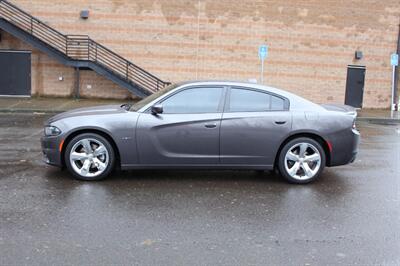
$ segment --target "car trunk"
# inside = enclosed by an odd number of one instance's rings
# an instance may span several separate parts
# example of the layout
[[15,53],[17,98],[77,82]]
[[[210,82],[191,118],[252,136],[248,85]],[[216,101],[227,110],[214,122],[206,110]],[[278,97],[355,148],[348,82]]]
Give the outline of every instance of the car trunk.
[[321,104],[322,107],[329,111],[333,111],[346,113],[355,117],[357,116],[357,113],[356,108],[353,107],[348,105],[338,104]]

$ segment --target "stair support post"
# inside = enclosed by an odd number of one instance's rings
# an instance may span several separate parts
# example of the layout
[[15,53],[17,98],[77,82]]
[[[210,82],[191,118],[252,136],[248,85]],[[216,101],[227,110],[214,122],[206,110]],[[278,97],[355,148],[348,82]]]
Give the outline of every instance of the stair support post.
[[76,99],[79,99],[80,97],[80,72],[79,67],[76,67],[75,70],[75,90],[74,95]]
[[65,37],[65,46],[66,54],[68,57],[68,37]]
[[96,46],[95,51],[95,60],[97,63],[97,42],[96,44],[95,48]]

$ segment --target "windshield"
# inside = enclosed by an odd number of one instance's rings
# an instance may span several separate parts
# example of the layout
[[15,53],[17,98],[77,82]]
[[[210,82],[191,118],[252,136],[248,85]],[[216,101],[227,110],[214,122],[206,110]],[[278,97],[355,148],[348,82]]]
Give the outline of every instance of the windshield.
[[165,88],[143,99],[133,105],[130,109],[132,111],[137,111],[149,103],[161,96],[174,89],[180,85],[181,84],[171,84]]

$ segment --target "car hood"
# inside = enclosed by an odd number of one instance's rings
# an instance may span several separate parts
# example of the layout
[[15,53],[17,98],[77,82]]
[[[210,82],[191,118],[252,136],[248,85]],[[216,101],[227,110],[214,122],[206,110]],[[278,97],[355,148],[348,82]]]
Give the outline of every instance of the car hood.
[[123,113],[127,111],[119,105],[105,105],[103,106],[99,106],[83,108],[74,109],[69,111],[58,114],[52,117],[48,120],[47,120],[46,124],[49,124],[58,120],[60,120],[66,118],[83,116],[98,115],[108,114]]

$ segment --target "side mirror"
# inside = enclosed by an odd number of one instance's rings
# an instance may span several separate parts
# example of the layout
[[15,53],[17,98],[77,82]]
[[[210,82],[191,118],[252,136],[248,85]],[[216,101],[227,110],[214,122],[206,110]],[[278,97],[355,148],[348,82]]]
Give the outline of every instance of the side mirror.
[[160,104],[155,104],[157,105],[153,105],[151,108],[151,112],[153,115],[162,114],[163,112],[163,106]]

